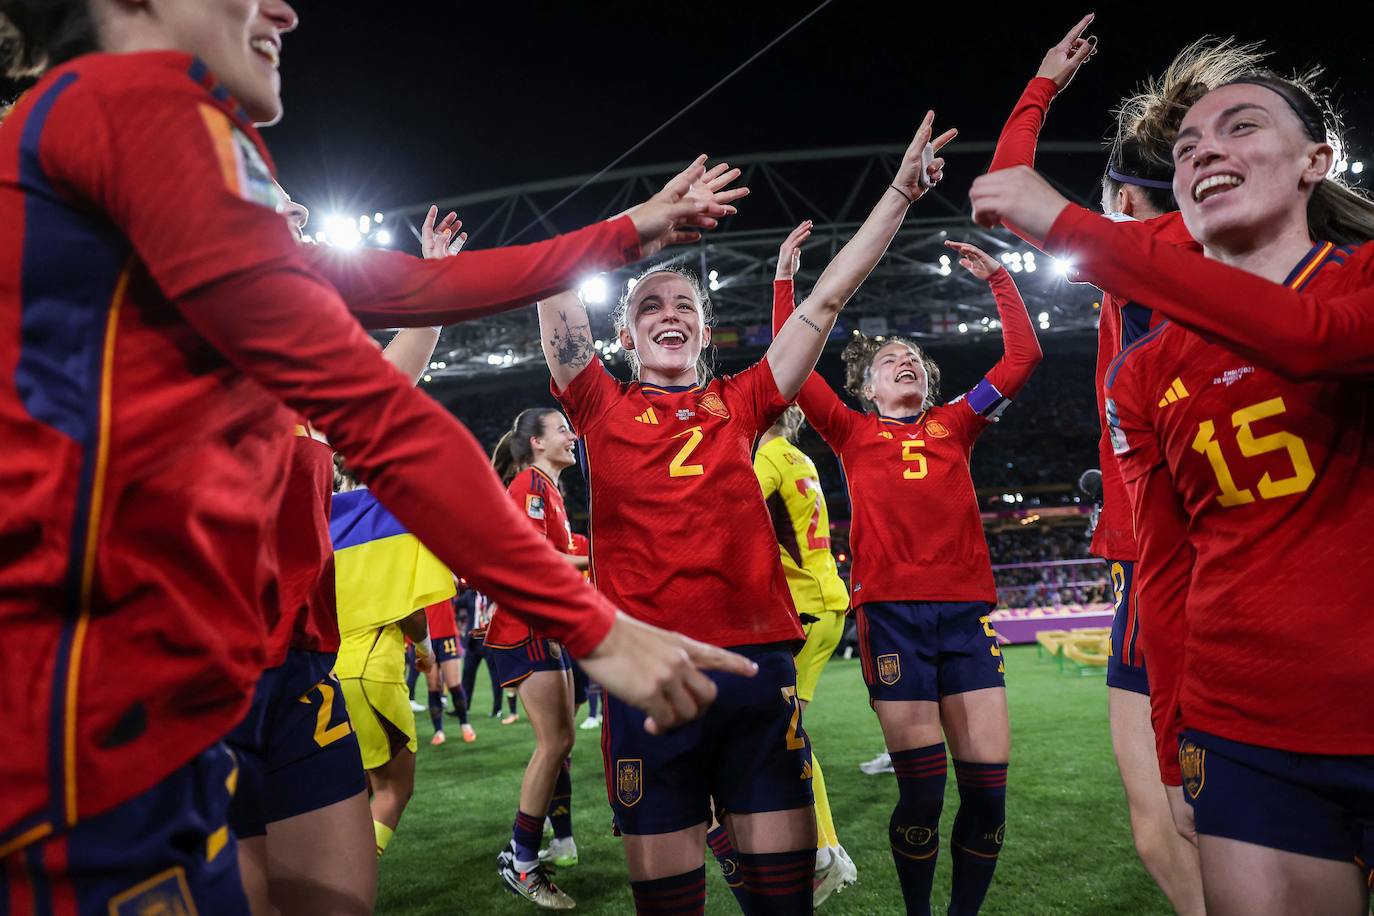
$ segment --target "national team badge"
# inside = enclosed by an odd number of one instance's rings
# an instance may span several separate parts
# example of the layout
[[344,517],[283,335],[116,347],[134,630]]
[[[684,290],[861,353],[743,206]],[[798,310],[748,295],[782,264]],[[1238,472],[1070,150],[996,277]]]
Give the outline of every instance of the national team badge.
[[708,392],[702,397],[698,403],[699,407],[708,413],[723,419],[729,419],[730,415],[728,410],[718,395],[713,392]]
[[882,438],[889,439],[889,440],[894,438],[893,434],[888,431],[884,430],[879,432],[879,436]]
[[541,520],[545,518],[545,510],[543,498],[537,495],[529,494],[526,498],[526,508],[528,516],[533,519]]
[[925,427],[925,433],[933,438],[946,438],[950,434],[948,428],[937,420],[931,420]]
[[280,212],[285,208],[286,200],[273,178],[271,171],[255,144],[219,109],[207,104],[201,106],[202,120],[209,133],[220,168],[221,176],[228,188],[241,197]]
[[901,677],[899,656],[895,653],[877,656],[877,675],[880,682],[889,686],[895,685]]
[[1182,783],[1183,787],[1191,798],[1197,799],[1203,788],[1205,780],[1205,750],[1188,740],[1184,740],[1181,744],[1179,754],[1179,760],[1182,773]]
[[111,898],[108,905],[108,912],[114,916],[142,916],[149,913],[164,914],[168,916],[188,916],[196,912],[183,868],[176,866],[149,879]]
[[642,760],[638,758],[616,759],[616,785],[617,797],[621,804],[627,807],[632,807],[641,800],[643,791],[643,767]]

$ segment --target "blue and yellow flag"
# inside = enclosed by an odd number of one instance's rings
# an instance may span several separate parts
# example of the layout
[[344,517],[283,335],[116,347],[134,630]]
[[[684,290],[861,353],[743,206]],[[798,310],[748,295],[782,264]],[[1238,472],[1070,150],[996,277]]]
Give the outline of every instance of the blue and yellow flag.
[[451,572],[364,487],[335,495],[332,501],[330,531],[333,544],[339,626],[342,638],[363,630],[374,630],[403,619],[418,609],[455,596],[456,590]]

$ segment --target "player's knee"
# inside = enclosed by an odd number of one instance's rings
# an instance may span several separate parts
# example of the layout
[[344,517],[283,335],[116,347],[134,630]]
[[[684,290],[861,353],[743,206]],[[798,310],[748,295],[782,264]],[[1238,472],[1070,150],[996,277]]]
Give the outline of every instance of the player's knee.
[[912,860],[925,860],[930,858],[938,851],[939,839],[938,831],[940,811],[939,807],[927,805],[921,806],[899,804],[895,807],[889,823],[890,844],[895,853]]

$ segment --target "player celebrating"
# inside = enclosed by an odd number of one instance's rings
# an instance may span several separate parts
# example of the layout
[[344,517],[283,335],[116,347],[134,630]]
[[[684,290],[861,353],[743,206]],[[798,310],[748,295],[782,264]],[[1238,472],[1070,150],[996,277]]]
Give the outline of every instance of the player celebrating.
[[[291,439],[284,401],[316,425],[415,531],[482,590],[558,635],[606,688],[650,709],[666,728],[699,714],[716,689],[692,664],[752,672],[746,661],[618,615],[517,519],[470,434],[387,365],[339,296],[354,298],[369,324],[411,309],[407,323],[436,325],[470,310],[508,307],[566,285],[587,270],[623,264],[710,227],[725,208],[712,200],[682,200],[700,165],[624,217],[539,245],[425,263],[392,251],[319,266],[283,223],[269,159],[253,124],[272,122],[282,113],[276,61],[296,14],[283,0],[151,6],[102,0],[5,0],[7,72],[49,69],[0,124],[0,211],[17,231],[0,235],[0,311],[0,429],[9,448],[0,461],[1,539],[15,548],[0,574],[0,626],[25,652],[6,655],[4,674],[44,698],[41,711],[10,704],[0,710],[2,729],[35,753],[11,755],[0,764],[0,847],[14,900],[29,894],[41,910],[56,896],[91,911],[169,901],[207,913],[244,909],[234,841],[224,821],[234,765],[219,740],[244,716],[265,657],[266,605],[279,575],[270,545]],[[212,212],[222,231],[206,234],[196,225]],[[415,310],[407,293],[431,295],[430,308]],[[140,676],[118,677],[109,666],[132,664]],[[468,483],[460,493],[446,486],[456,472]]]
[[[1107,562],[1116,603],[1107,673],[1109,718],[1115,754],[1126,794],[1135,846],[1143,864],[1179,914],[1201,914],[1203,902],[1196,850],[1176,832],[1151,750],[1154,738],[1149,719],[1149,685],[1139,639],[1137,607],[1131,584],[1137,551],[1128,498],[1111,445],[1105,409],[1104,381],[1108,367],[1123,348],[1148,332],[1157,321],[1147,306],[1123,298],[1106,289],[1102,300],[1095,388],[1101,429],[1099,452],[1103,491],[1102,507],[1090,550]],[[1193,241],[1178,213],[1172,190],[1172,164],[1167,158],[1154,155],[1134,134],[1136,122],[1186,87],[1219,85],[1254,68],[1262,58],[1253,48],[1230,40],[1202,39],[1183,50],[1159,79],[1123,102],[1118,111],[1118,128],[1102,183],[1102,210],[1115,218],[1137,220],[1163,243],[1186,245]],[[990,171],[1034,163],[1036,142],[1049,105],[1097,51],[1096,41],[1082,36],[1094,17],[1088,14],[1046,53],[1036,77],[1028,84],[1002,132]],[[1012,226],[1039,248],[1041,241]]]
[[[709,300],[694,278],[675,269],[657,267],[642,275],[620,301],[615,328],[638,377],[629,384],[614,380],[595,356],[587,311],[571,292],[538,304],[543,342],[556,394],[584,439],[591,494],[594,581],[598,588],[634,614],[749,655],[760,663],[760,675],[748,684],[721,678],[720,704],[704,722],[664,736],[646,727],[643,718],[612,697],[603,716],[603,752],[610,800],[625,848],[637,910],[657,913],[670,903],[683,912],[701,912],[705,894],[703,854],[712,798],[720,808],[739,855],[743,894],[757,913],[810,913],[815,859],[815,820],[808,776],[809,746],[801,724],[790,643],[802,638],[750,459],[754,442],[775,421],[813,367],[838,312],[884,253],[912,201],[942,176],[943,160],[929,155],[954,137],[951,130],[931,143],[933,113],[926,116],[892,184],[852,240],[839,252],[793,320],[779,332],[764,359],[734,377],[708,378],[698,361],[711,336]],[[720,165],[706,175],[708,191],[725,185],[739,172]]]
[[[981,250],[964,242],[945,243],[960,254],[960,265],[990,286],[997,304],[1006,348],[1003,356],[976,387],[947,405],[935,406],[939,369],[914,343],[901,339],[873,340],[860,336],[845,349],[849,390],[871,413],[848,408],[817,373],[804,383],[797,401],[811,423],[841,459],[847,473],[852,506],[853,588],[865,681],[897,776],[900,795],[890,822],[890,844],[908,913],[929,914],[947,765],[942,733],[952,747],[961,805],[952,830],[953,866],[951,914],[976,914],[989,887],[1003,840],[1010,737],[1001,656],[988,615],[996,599],[989,555],[967,463],[975,440],[1015,397],[1040,361],[1041,351],[1022,300],[1008,272]],[[792,311],[792,280],[775,282],[774,327],[782,327]],[[922,511],[892,511],[910,502]],[[943,522],[943,537],[930,529]]]
[[[842,638],[850,596],[831,553],[828,511],[814,462],[794,444],[803,419],[800,408],[790,406],[761,439],[753,464],[770,512],[791,596],[804,628],[807,642],[796,656],[798,701],[804,712],[814,695],[821,673]],[[857,870],[840,844],[832,816],[821,768],[813,747],[812,766],[818,841],[814,902],[818,908],[834,890],[857,880]],[[800,252],[795,233],[785,242],[778,261],[777,279],[790,281],[799,266]]]
[[[552,820],[555,834],[546,857],[561,868],[577,864],[578,859],[571,818],[571,752],[574,741],[574,705],[570,658],[560,642],[541,636],[497,607],[484,641],[503,688],[517,690],[535,734],[535,748],[525,771],[510,845],[498,858],[499,874],[508,890],[548,909],[571,909],[574,901],[550,881],[540,861],[539,846],[546,811]],[[518,508],[574,567],[585,569],[587,558],[572,556],[572,534],[558,481],[562,471],[576,463],[575,449],[577,438],[560,412],[554,409],[533,408],[522,411],[494,449],[492,463]]]
[[1142,135],[1172,141],[1174,195],[1203,255],[1156,243],[1134,225],[1109,223],[1071,205],[1029,168],[982,176],[970,191],[979,223],[1009,222],[1044,238],[1048,250],[1075,258],[1084,276],[1172,317],[1115,359],[1106,380],[1113,439],[1135,511],[1139,540],[1138,589],[1160,766],[1180,830],[1198,841],[1208,913],[1365,913],[1374,803],[1374,733],[1364,706],[1340,699],[1363,695],[1374,673],[1368,653],[1343,653],[1340,639],[1364,625],[1365,609],[1341,584],[1369,575],[1366,521],[1374,506],[1374,472],[1365,456],[1371,433],[1368,376],[1374,365],[1370,283],[1374,206],[1328,176],[1336,157],[1320,104],[1302,84],[1257,71],[1204,94],[1179,122],[1167,111],[1142,126]]
[[464,742],[471,743],[476,741],[475,732],[468,720],[467,706],[461,683],[461,657],[458,642],[458,632],[452,600],[445,600],[426,607],[429,636],[434,648],[434,666],[426,673],[428,693],[428,708],[434,730],[431,744],[437,746],[446,742],[443,724],[444,706],[442,698],[446,689],[449,693],[454,713],[459,719]]

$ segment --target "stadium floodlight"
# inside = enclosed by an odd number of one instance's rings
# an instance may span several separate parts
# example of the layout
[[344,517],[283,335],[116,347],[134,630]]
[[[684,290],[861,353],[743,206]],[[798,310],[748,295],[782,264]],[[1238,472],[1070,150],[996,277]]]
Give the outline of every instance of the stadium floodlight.
[[363,215],[358,218],[358,229],[359,233],[365,235],[371,231],[371,218],[367,215]]
[[1073,269],[1073,264],[1071,260],[1066,260],[1055,258],[1052,261],[1052,268],[1055,275],[1060,277],[1067,276]]
[[1349,167],[1349,161],[1343,158],[1338,160],[1335,166],[1336,173],[1345,173]]
[[488,365],[495,366],[501,365],[502,361],[501,357],[495,354],[490,354],[487,358]]
[[632,278],[634,277],[628,279],[627,284],[627,292],[632,292],[638,282],[638,278]]
[[719,279],[719,274],[718,270],[713,269],[708,272],[708,279],[713,281]]
[[376,232],[373,237],[378,245],[389,246],[393,240],[390,232],[384,229]]
[[327,240],[326,232],[320,231],[315,234],[314,238],[317,243],[323,243]]
[[362,238],[354,221],[346,217],[334,216],[327,216],[324,222],[324,230],[329,241],[332,245],[344,249],[355,249],[361,244]]
[[946,254],[942,254],[939,258],[939,262],[942,266],[946,266],[950,265],[951,261],[950,257]]
[[1364,169],[1364,162],[1357,160],[1350,163],[1350,171],[1355,174],[1360,174]]
[[429,374],[425,374],[422,379],[426,382],[431,382],[433,377]]
[[967,323],[960,322],[957,327],[958,332],[962,334],[967,333],[968,329]]
[[1001,259],[1004,264],[1010,264],[1012,260],[1012,254],[1009,252],[1002,252]]
[[584,281],[579,288],[579,294],[584,302],[595,304],[601,304],[605,302],[607,297],[607,288],[604,280],[600,275]]
[[710,291],[716,291],[720,289],[721,285],[719,280],[714,278],[709,280],[708,287]]
[[1041,311],[1037,317],[1037,320],[1041,323],[1045,323],[1049,321],[1049,313],[1045,311]]
[[377,212],[373,214],[373,221],[379,225],[384,221],[384,216],[382,212]]

